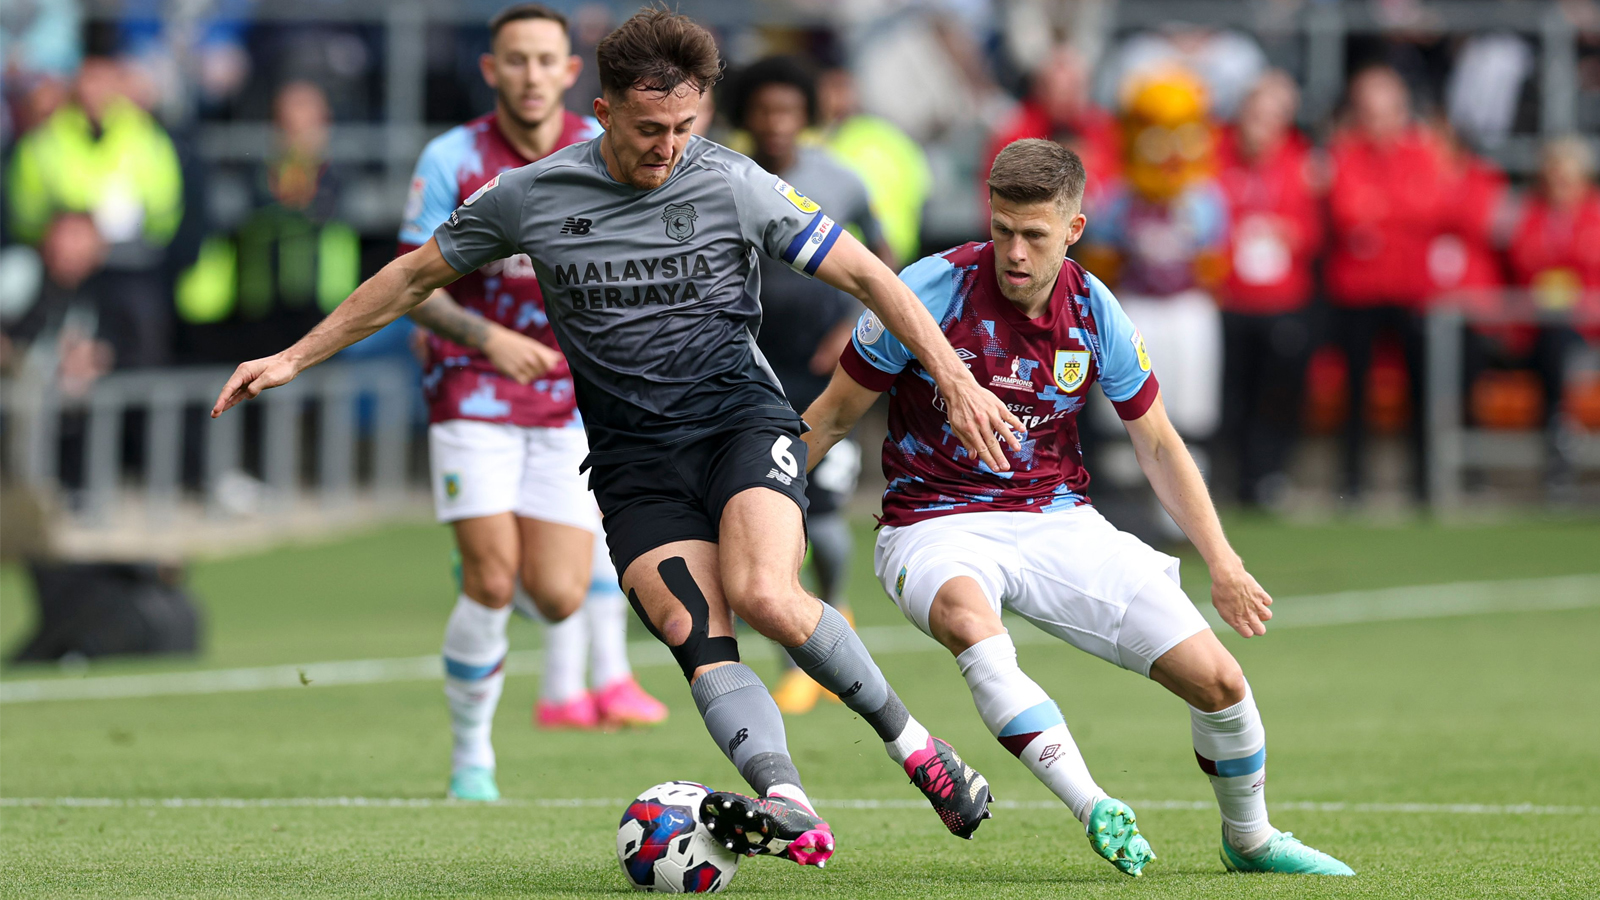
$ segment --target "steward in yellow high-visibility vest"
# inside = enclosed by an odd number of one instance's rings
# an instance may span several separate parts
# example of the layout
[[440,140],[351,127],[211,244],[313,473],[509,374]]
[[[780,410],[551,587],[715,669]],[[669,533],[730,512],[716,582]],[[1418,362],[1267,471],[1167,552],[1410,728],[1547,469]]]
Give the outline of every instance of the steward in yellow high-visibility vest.
[[353,227],[332,217],[337,207],[337,183],[322,160],[285,157],[266,165],[261,173],[263,202],[233,232],[210,235],[203,243],[196,262],[178,276],[176,296],[179,319],[204,335],[200,356],[226,358],[264,355],[286,340],[292,342],[333,309],[359,285],[361,273],[360,237]]
[[78,101],[62,106],[38,127],[19,139],[7,177],[6,187],[9,222],[15,236],[25,242],[38,244],[53,220],[63,213],[86,213],[92,217],[103,239],[112,247],[108,266],[118,268],[118,245],[142,245],[146,253],[131,252],[137,267],[144,268],[172,239],[183,215],[183,182],[179,160],[168,135],[150,114],[123,97],[112,97],[103,104],[97,122]]

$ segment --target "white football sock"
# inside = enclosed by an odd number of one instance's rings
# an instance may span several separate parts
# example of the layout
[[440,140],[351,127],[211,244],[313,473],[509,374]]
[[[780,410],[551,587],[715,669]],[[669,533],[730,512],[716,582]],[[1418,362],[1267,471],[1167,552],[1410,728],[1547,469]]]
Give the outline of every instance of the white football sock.
[[453,740],[452,769],[470,766],[495,767],[495,756],[491,741],[492,721],[504,683],[503,663],[509,646],[505,632],[511,609],[489,609],[462,593],[448,621],[443,649],[445,670],[445,690],[451,714]]
[[618,681],[633,676],[627,653],[627,627],[630,608],[611,574],[609,565],[601,578],[599,572],[585,600],[583,614],[587,615],[590,635],[590,683],[597,690],[607,687]]
[[885,747],[888,754],[897,764],[904,766],[911,755],[926,748],[931,735],[926,728],[913,718],[908,718],[905,728],[894,741],[885,742]]
[[1055,702],[1017,666],[1015,646],[1007,633],[978,642],[957,657],[957,663],[968,684],[981,718],[1000,742],[1011,752],[1043,783],[1064,802],[1075,817],[1085,824],[1095,805],[1107,796],[1090,774]]
[[1219,807],[1227,840],[1236,851],[1249,854],[1258,848],[1276,832],[1269,823],[1264,794],[1266,753],[1264,728],[1252,694],[1247,685],[1245,698],[1235,705],[1216,712],[1206,712],[1191,706],[1191,729],[1197,760],[1210,779]]
[[541,701],[557,704],[569,702],[586,690],[585,672],[588,656],[590,625],[586,611],[582,607],[560,622],[544,621],[544,668],[540,691]]
[[809,798],[800,786],[787,783],[781,783],[770,786],[766,792],[766,796],[770,797],[775,796],[783,797],[798,802],[809,812],[815,815],[815,808]]

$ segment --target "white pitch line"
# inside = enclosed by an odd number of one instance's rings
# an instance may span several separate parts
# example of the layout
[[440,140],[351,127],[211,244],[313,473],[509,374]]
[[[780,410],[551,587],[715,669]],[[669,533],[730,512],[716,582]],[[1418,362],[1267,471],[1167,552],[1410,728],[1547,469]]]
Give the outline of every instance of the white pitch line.
[[[456,808],[511,807],[558,808],[621,808],[631,801],[620,798],[564,798],[506,799],[488,804],[447,799],[427,798],[319,797],[277,798],[92,798],[72,797],[34,798],[0,797],[0,807],[45,808],[155,808],[178,809],[205,808],[243,809],[266,808]],[[1272,809],[1324,813],[1381,813],[1441,815],[1554,815],[1577,816],[1600,815],[1600,807],[1523,804],[1427,803],[1283,802],[1273,802]],[[817,799],[816,806],[824,808],[864,810],[925,808],[925,800],[903,799]],[[1141,810],[1203,811],[1216,809],[1213,800],[1129,800],[1129,805]],[[1060,801],[992,801],[991,806],[997,809],[1063,809]]]
[[[1269,630],[1517,612],[1570,610],[1600,606],[1600,574],[1517,580],[1463,582],[1288,597],[1275,601]],[[439,680],[442,676],[439,656],[357,660],[260,667],[58,679],[32,679],[0,682],[0,704],[207,694],[288,688]],[[859,628],[863,641],[873,654],[939,651],[943,648],[907,624]],[[629,643],[629,653],[635,668],[675,665],[668,651],[654,640]],[[512,675],[535,674],[542,670],[542,651],[526,650],[509,653],[505,670]],[[1057,639],[1020,622],[1013,622],[1012,635],[1016,644],[1046,644]],[[1216,630],[1230,633],[1207,602],[1201,609]]]

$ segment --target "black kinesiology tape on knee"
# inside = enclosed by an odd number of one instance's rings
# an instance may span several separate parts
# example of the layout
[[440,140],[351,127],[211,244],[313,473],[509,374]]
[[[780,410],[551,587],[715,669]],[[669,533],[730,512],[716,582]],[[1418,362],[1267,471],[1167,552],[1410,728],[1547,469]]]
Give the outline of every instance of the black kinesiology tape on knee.
[[[691,622],[689,634],[681,644],[668,647],[680,666],[686,679],[692,679],[694,670],[700,666],[718,662],[740,662],[736,638],[730,637],[709,637],[709,603],[690,573],[686,561],[680,557],[671,557],[658,564],[658,573],[665,585],[689,613]],[[644,610],[635,591],[629,590],[629,602],[652,636],[666,644],[666,639],[653,624]]]

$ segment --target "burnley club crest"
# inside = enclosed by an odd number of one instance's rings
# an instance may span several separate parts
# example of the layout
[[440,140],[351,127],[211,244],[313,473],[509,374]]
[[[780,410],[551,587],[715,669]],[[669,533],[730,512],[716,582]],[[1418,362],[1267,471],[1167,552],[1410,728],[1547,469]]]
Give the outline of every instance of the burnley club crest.
[[692,204],[688,203],[681,204],[669,204],[665,209],[661,217],[666,226],[666,235],[679,242],[685,242],[694,235],[694,225],[697,215]]
[[1088,374],[1090,355],[1090,351],[1076,351],[1058,350],[1055,355],[1054,366],[1054,379],[1061,391],[1069,393],[1082,386]]

